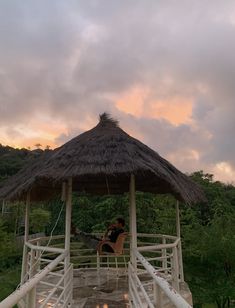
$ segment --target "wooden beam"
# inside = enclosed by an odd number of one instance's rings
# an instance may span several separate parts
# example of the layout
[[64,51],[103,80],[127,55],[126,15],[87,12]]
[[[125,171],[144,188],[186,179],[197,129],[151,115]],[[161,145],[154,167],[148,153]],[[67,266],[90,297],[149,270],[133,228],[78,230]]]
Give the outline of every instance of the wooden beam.
[[25,216],[25,223],[24,238],[24,242],[23,255],[22,262],[21,279],[21,284],[23,284],[25,280],[25,276],[27,272],[27,257],[28,249],[26,245],[27,240],[28,242],[29,234],[29,219],[30,201],[30,191],[28,191],[27,194],[26,199]]
[[136,205],[135,186],[135,177],[132,173],[131,175],[130,182],[130,231],[131,235],[130,240],[130,259],[132,264],[135,269],[136,267],[136,259],[135,252],[137,249],[137,233],[136,214]]
[[67,254],[67,256],[65,260],[65,269],[68,269],[70,261],[70,246],[71,228],[71,221],[72,203],[72,178],[69,178],[69,179],[66,186],[67,186],[66,193],[66,213],[65,232],[65,250]]
[[179,237],[181,237],[180,221],[180,215],[179,206],[179,202],[177,199],[176,204],[176,231],[177,237],[181,238]]

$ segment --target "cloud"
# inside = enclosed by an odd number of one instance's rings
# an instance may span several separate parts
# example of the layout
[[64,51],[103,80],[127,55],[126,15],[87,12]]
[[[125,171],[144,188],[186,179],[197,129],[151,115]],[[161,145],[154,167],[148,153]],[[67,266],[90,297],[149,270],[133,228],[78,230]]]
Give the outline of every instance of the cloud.
[[235,111],[234,96],[235,64],[233,58],[235,51],[235,5],[233,1],[222,2],[218,0],[209,1],[182,0],[178,3],[164,0],[147,2],[128,0],[122,3],[113,0],[87,1],[33,1],[5,0],[0,3],[0,33],[1,37],[0,58],[0,138],[5,142],[9,141],[20,145],[30,140],[39,139],[54,146],[95,125],[99,112],[108,111],[118,118],[125,129],[151,146],[169,159],[184,171],[191,171],[196,168],[216,172],[222,178],[223,169],[229,180],[233,178],[235,167],[235,145],[233,138],[235,127]]

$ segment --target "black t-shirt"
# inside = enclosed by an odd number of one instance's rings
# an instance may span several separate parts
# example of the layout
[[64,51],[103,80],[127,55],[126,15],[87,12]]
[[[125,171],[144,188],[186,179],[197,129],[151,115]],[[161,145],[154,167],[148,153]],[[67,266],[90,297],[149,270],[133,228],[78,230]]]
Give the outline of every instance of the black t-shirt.
[[120,234],[124,232],[124,230],[120,228],[114,228],[116,229],[112,230],[110,235],[108,236],[111,242],[115,243],[116,242],[119,235]]

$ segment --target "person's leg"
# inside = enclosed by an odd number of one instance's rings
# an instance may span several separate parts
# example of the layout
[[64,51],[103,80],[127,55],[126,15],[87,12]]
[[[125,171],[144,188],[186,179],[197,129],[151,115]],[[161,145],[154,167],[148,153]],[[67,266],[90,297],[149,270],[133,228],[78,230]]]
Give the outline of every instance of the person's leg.
[[96,250],[99,243],[99,239],[94,237],[94,236],[91,235],[81,231],[79,233],[75,234],[74,238],[76,239],[74,240],[79,240],[83,242],[86,246],[92,249]]
[[114,251],[112,247],[108,244],[104,244],[103,246],[102,244],[102,250],[103,252],[114,253]]

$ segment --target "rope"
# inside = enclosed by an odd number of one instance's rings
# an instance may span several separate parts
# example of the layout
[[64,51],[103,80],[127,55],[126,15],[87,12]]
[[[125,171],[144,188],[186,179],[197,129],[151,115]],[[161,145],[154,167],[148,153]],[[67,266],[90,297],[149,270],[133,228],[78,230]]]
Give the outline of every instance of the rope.
[[[55,229],[56,228],[60,218],[63,210],[64,208],[64,202],[62,205],[59,213],[53,228],[52,229],[50,233],[50,237],[47,244],[44,249],[40,253],[40,255],[38,259],[34,264],[31,270],[33,270],[38,263],[41,257],[45,251],[46,248],[50,245],[53,235],[53,233]],[[23,278],[22,283],[24,283],[25,278],[28,276],[29,272],[27,272]],[[21,282],[17,285],[16,290],[20,288],[21,284]]]

